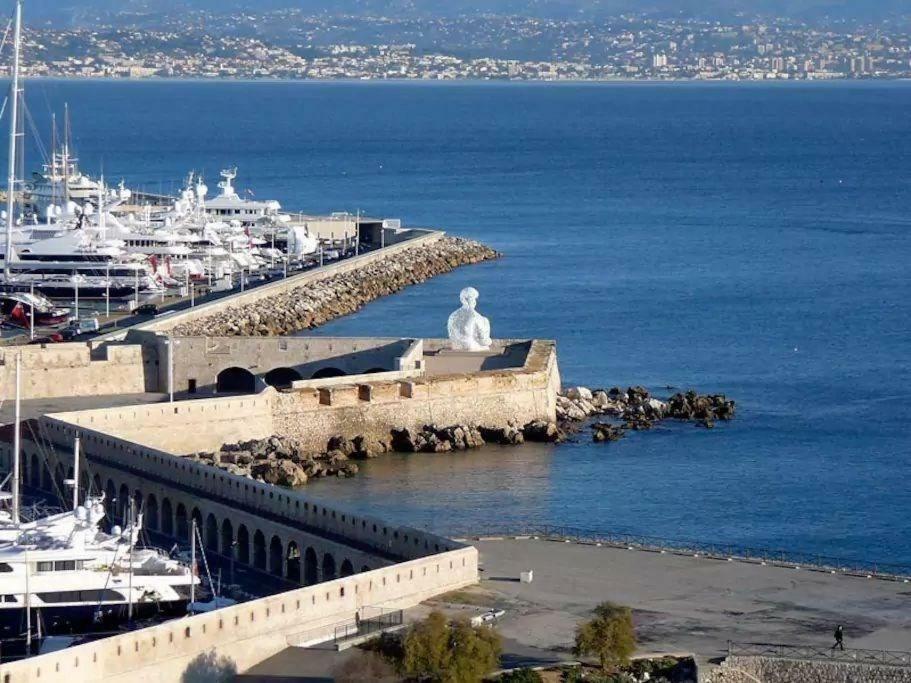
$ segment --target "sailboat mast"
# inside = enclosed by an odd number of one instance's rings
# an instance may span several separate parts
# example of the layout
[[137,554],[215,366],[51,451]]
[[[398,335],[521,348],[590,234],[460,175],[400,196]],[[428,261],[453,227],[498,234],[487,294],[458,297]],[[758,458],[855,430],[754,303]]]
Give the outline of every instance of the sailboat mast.
[[191,529],[191,570],[190,593],[190,604],[192,605],[195,601],[195,579],[197,574],[196,567],[196,523],[195,516],[192,520]]
[[19,78],[20,64],[22,0],[16,0],[15,11],[14,42],[14,53],[11,86],[11,118],[10,122],[7,197],[6,246],[4,264],[4,278],[8,284],[10,276],[10,265],[12,258],[12,239],[15,208],[17,142],[19,123]]
[[77,432],[75,437],[74,446],[74,467],[73,490],[73,510],[75,511],[79,505],[79,480],[80,458],[80,438]]
[[68,180],[69,182],[69,161],[70,125],[68,103],[64,103],[64,129],[63,152],[62,160],[63,166],[64,195],[63,197],[64,205],[68,205],[70,198]]
[[21,351],[16,356],[15,387],[15,411],[13,441],[12,486],[12,523],[17,526],[20,522],[20,462],[21,456],[20,451],[21,447],[20,440],[21,398]]

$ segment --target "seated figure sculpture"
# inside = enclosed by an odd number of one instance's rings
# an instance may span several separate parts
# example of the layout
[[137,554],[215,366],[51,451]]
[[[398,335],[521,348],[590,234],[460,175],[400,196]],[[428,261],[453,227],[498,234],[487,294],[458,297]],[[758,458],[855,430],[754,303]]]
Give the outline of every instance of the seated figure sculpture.
[[453,349],[473,351],[481,351],[488,350],[491,344],[489,320],[478,313],[475,309],[479,295],[478,291],[472,287],[466,287],[459,293],[462,306],[451,314],[448,320],[448,335]]

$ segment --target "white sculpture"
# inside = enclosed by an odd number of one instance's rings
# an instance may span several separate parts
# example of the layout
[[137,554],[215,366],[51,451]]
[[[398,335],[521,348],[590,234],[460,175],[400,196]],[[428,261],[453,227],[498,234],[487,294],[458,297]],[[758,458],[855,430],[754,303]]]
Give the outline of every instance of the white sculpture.
[[478,313],[475,309],[479,295],[478,291],[472,287],[466,287],[459,293],[462,306],[451,314],[448,320],[448,335],[453,349],[473,351],[481,351],[488,350],[491,344],[489,320]]

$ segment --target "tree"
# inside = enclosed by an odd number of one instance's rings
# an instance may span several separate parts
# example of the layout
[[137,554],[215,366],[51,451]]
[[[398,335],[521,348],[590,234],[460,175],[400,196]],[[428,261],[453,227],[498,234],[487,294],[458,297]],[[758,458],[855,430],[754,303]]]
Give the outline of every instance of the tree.
[[501,648],[499,635],[492,629],[487,627],[474,628],[466,618],[449,623],[442,613],[434,611],[423,621],[413,626],[404,638],[401,660],[399,667],[403,674],[412,679],[433,681],[437,683],[473,683],[480,680],[498,667]]
[[593,655],[598,657],[602,670],[627,664],[636,647],[636,639],[631,610],[626,607],[619,606],[605,601],[594,609],[594,618],[582,624],[577,628],[574,651],[579,656]]
[[530,668],[516,669],[503,675],[498,679],[498,683],[543,683],[543,678],[538,672]]

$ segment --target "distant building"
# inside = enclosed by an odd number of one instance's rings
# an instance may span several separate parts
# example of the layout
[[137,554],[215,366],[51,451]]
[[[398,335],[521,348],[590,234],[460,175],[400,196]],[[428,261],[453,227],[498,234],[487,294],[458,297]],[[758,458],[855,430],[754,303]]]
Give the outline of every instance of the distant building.
[[653,55],[652,60],[652,68],[658,69],[667,67],[668,62],[667,55],[662,53]]

